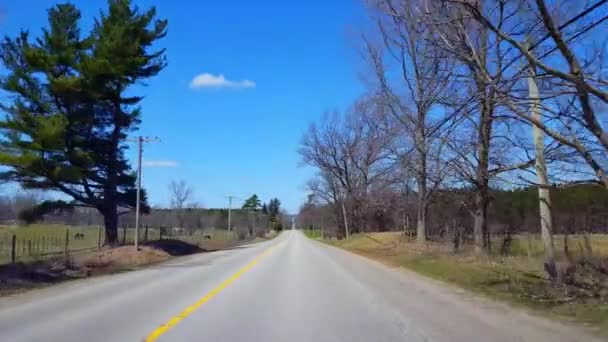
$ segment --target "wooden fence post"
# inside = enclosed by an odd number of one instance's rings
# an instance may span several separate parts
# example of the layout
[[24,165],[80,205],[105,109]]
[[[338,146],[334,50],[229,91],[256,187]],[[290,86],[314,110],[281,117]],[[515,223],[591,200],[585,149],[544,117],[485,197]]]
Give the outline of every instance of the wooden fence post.
[[32,254],[32,241],[30,240],[28,240],[28,256],[31,256]]
[[144,237],[144,241],[147,242],[148,240],[148,225],[145,226]]
[[11,263],[15,263],[16,261],[16,235],[14,234],[12,235],[11,244]]
[[69,247],[68,249],[69,243],[69,228],[66,228],[64,248],[64,256],[67,258]]
[[42,237],[41,247],[42,245],[41,249],[41,253],[39,254],[43,254],[45,252],[46,244],[46,240],[44,234]]
[[98,247],[98,250],[101,246],[101,236],[102,230],[101,225],[99,225],[98,230],[97,249]]

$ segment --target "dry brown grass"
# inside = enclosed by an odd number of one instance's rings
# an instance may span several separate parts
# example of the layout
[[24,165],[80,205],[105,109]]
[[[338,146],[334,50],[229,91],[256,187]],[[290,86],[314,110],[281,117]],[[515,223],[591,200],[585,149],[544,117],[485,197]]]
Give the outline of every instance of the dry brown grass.
[[160,262],[169,259],[170,255],[166,252],[162,250],[150,247],[142,246],[138,252],[134,246],[122,246],[122,247],[102,249],[102,250],[74,257],[76,264],[99,272],[103,272],[105,268],[123,269],[134,268]]

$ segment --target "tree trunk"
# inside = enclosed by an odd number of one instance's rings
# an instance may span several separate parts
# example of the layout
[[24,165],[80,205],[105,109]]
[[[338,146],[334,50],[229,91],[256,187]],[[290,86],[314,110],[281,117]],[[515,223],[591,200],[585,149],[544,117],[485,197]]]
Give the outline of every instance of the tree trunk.
[[[486,82],[482,71],[477,68],[487,69],[488,39],[488,30],[483,27],[479,33],[480,46],[478,50],[479,66],[470,68],[474,75],[480,112],[477,143],[476,149],[478,162],[475,180],[475,186],[476,190],[475,199],[474,230],[475,252],[482,253],[489,251],[490,245],[490,239],[487,221],[487,214],[489,203],[489,181],[490,177],[489,170],[489,156],[490,154],[494,108],[494,93]],[[479,2],[480,9],[483,2]]]
[[114,104],[113,119],[114,126],[112,132],[111,139],[108,145],[108,149],[107,179],[104,188],[104,195],[101,213],[104,218],[104,224],[106,232],[104,245],[113,246],[118,246],[118,219],[117,196],[118,177],[117,172],[117,159],[121,133],[120,104],[117,100]]
[[487,233],[487,212],[488,206],[487,193],[487,189],[478,189],[475,198],[475,207],[476,207],[474,215],[474,233],[475,253],[485,253],[487,246],[487,241],[486,237]]
[[482,101],[481,115],[478,133],[479,135],[477,143],[477,153],[478,163],[476,175],[475,214],[474,212],[474,228],[475,252],[480,253],[489,251],[490,245],[490,238],[487,223],[487,214],[489,203],[489,163],[490,143],[492,127],[492,106],[485,97]]
[[424,109],[418,108],[418,113],[416,119],[415,141],[417,156],[416,168],[417,196],[417,243],[426,243],[426,237],[427,199],[427,157],[426,124],[426,112]]
[[[548,187],[548,181],[547,170],[544,153],[544,135],[542,130],[533,124],[533,137],[535,148],[536,167],[537,175],[540,213],[541,229],[541,236],[543,241],[544,251],[544,268],[552,279],[557,279],[557,272],[555,262],[553,234],[552,233],[553,229],[550,192]],[[535,78],[535,73],[534,66],[530,67],[530,76],[528,77],[529,95],[532,102],[531,108],[532,116],[538,120],[542,120],[540,113],[540,102],[538,90]]]
[[421,205],[420,203],[417,212],[417,242],[420,243],[425,243],[426,241],[426,228],[427,208],[426,206],[423,202]]
[[114,246],[118,245],[118,216],[117,209],[115,205],[108,205],[102,213],[104,219],[105,233],[105,240],[104,245],[110,246]]

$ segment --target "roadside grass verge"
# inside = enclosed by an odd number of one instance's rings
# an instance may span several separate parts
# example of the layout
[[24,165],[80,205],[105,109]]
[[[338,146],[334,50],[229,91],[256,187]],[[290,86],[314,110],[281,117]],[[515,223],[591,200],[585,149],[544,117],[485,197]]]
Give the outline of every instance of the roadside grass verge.
[[[489,256],[479,257],[468,251],[455,253],[445,244],[429,243],[424,247],[406,239],[399,233],[371,233],[369,234],[356,234],[347,239],[324,242],[391,265],[403,267],[437,280],[453,284],[491,298],[506,302],[546,316],[585,324],[596,328],[600,335],[608,337],[608,289],[593,293],[583,289],[574,289],[551,283],[547,278],[543,269],[541,255],[529,252],[527,248],[508,256]],[[606,236],[593,236],[594,253],[605,256]],[[517,237],[528,245],[528,237]]]
[[321,230],[317,229],[312,230],[310,229],[302,229],[301,231],[308,237],[312,239],[321,239]]

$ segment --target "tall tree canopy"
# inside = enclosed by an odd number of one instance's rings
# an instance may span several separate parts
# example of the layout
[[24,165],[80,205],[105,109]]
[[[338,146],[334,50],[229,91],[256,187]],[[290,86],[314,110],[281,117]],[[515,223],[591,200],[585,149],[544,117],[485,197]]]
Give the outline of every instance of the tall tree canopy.
[[[71,204],[95,208],[103,215],[106,231],[106,244],[117,244],[118,209],[135,207],[135,176],[125,156],[128,134],[136,130],[141,120],[141,108],[137,105],[143,97],[134,95],[130,87],[158,74],[166,65],[164,49],[152,50],[152,45],[167,33],[167,20],[157,20],[155,8],[141,11],[128,0],[109,0],[107,11],[102,11],[89,33],[83,34],[79,27],[80,12],[73,4],[59,4],[48,11],[48,25],[44,28],[40,37],[32,40],[28,32],[23,30],[17,38],[4,37],[0,47],[0,59],[8,72],[0,78],[0,88],[10,94],[0,107],[7,114],[1,120],[0,163],[8,168],[0,174],[3,179],[18,182],[25,188],[59,191],[73,198]],[[58,207],[47,204],[43,207],[51,209]]]

